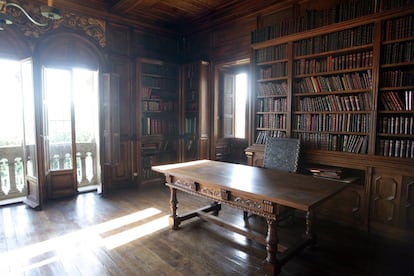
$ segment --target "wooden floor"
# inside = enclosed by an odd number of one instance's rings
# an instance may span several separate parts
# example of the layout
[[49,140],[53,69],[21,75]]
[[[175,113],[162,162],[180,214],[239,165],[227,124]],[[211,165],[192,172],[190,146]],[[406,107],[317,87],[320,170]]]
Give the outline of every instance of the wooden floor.
[[[196,275],[263,275],[261,263],[265,256],[265,247],[212,224],[195,219],[184,223],[179,231],[169,230],[167,218],[169,211],[169,190],[165,187],[159,186],[137,190],[124,190],[106,197],[91,193],[81,194],[72,199],[65,199],[48,203],[42,211],[34,211],[22,205],[5,206],[0,208],[0,275]],[[317,220],[314,225],[319,238],[318,245],[313,249],[306,249],[283,267],[280,275],[414,275],[414,249],[408,246],[365,234],[345,227]],[[280,238],[289,243],[302,233],[302,218],[296,217],[294,224],[280,228]],[[179,212],[185,212],[196,206],[202,207],[206,201],[178,192]],[[227,220],[243,224],[241,211],[224,207],[219,216]],[[257,217],[250,217],[249,228],[265,233],[265,225],[263,220]]]

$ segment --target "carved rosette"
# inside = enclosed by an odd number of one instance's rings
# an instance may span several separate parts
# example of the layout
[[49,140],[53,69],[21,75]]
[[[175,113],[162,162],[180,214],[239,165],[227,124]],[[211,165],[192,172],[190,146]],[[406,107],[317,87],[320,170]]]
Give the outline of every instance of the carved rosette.
[[234,197],[233,200],[234,203],[242,208],[246,208],[257,213],[258,214],[267,217],[268,214],[274,215],[274,209],[275,211],[273,203],[268,201],[262,200],[258,200],[246,199],[239,197]]
[[[43,27],[34,24],[18,9],[12,6],[8,8],[8,13],[15,18],[14,23],[23,33],[25,36],[36,39],[49,32],[62,26],[77,31],[81,31],[94,40],[103,48],[106,46],[106,21],[74,14],[75,13],[66,13],[62,11],[62,18],[58,20],[50,21],[48,25]],[[29,13],[32,18],[41,23],[47,23],[48,19],[44,18],[40,13],[39,8],[39,4],[31,2],[23,4],[19,3],[19,1],[13,1],[19,4]]]
[[197,191],[199,188],[197,183],[193,181],[184,179],[176,179],[174,183],[176,185],[193,191]]
[[232,200],[239,205],[246,207],[250,208],[248,209],[253,209],[262,210],[262,208],[261,201],[257,201],[249,199],[244,199],[240,197],[236,197]]
[[200,189],[200,193],[207,196],[219,199],[221,199],[221,190],[219,189],[214,189],[207,187],[203,187]]

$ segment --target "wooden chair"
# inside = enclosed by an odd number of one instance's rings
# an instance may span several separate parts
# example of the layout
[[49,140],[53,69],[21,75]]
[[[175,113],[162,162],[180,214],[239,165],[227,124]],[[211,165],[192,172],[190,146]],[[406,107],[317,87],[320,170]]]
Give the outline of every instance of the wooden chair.
[[[285,138],[267,137],[265,144],[263,166],[264,168],[281,170],[284,171],[295,173],[297,172],[299,159],[300,149],[300,140],[293,138]],[[277,212],[278,222],[287,219],[285,218],[293,217],[294,213],[294,209],[282,206],[278,206]],[[248,219],[248,213],[244,211],[244,219]]]

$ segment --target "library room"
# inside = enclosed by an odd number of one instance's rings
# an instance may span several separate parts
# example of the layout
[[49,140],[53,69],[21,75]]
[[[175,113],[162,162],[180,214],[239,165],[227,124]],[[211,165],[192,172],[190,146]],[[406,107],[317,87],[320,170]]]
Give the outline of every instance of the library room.
[[0,0],[0,126],[0,275],[155,275],[412,275],[414,268],[414,0],[213,0],[138,1],[126,0]]

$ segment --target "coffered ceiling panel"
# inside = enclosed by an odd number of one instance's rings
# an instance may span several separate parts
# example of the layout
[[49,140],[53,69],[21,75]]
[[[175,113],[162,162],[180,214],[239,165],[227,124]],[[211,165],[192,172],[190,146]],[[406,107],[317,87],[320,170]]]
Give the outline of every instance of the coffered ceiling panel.
[[73,8],[77,10],[82,10],[89,13],[94,11],[98,13],[106,13],[113,16],[118,16],[127,20],[131,20],[164,28],[180,30],[191,28],[193,23],[199,25],[204,23],[212,18],[216,20],[223,18],[229,19],[247,15],[275,4],[280,4],[292,2],[294,0],[87,0],[55,0],[56,6],[69,7]]

